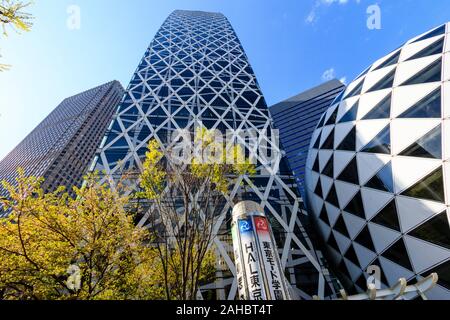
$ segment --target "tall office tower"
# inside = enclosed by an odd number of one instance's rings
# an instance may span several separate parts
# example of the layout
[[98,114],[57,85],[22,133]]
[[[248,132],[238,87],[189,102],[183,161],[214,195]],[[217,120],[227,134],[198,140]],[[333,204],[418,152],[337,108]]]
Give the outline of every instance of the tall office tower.
[[290,166],[296,178],[299,189],[303,197],[305,196],[304,191],[304,182],[305,166],[311,138],[315,128],[321,116],[328,108],[336,97],[342,92],[345,87],[339,80],[332,80],[308,90],[282,102],[276,104],[269,108],[275,127],[279,130],[282,147],[286,151],[286,155]]
[[[141,168],[150,139],[156,139],[166,148],[170,133],[177,129],[194,130],[195,124],[201,121],[205,127],[219,129],[223,134],[226,129],[247,131],[251,129],[265,130],[270,129],[272,125],[267,106],[243,49],[229,22],[222,14],[193,11],[175,11],[168,18],[157,33],[137,68],[127,89],[100,153],[94,161],[96,170],[106,172],[103,182],[116,184],[125,171]],[[325,278],[321,262],[302,226],[301,219],[305,216],[301,210],[301,200],[296,190],[295,181],[281,158],[281,154],[272,140],[268,142],[268,147],[279,156],[271,162],[260,162],[257,169],[258,173],[254,178],[242,177],[231,191],[215,228],[230,235],[216,237],[214,241],[223,270],[217,270],[218,280],[203,290],[215,289],[216,297],[222,299],[234,299],[237,287],[230,230],[231,208],[236,200],[250,199],[262,205],[270,219],[276,223],[276,230],[282,264],[287,270],[288,280],[298,288],[297,292],[300,297],[307,299],[316,294],[329,295],[334,291]],[[140,217],[139,226],[149,226],[148,214]],[[137,181],[130,181],[131,186],[137,186]]]
[[[84,175],[88,170],[97,148],[101,141],[123,94],[123,89],[119,81],[112,81],[66,99],[53,111],[14,149],[0,162],[0,181],[5,180],[14,184],[17,176],[17,168],[24,168],[26,176],[36,176],[46,178],[42,188],[47,191],[55,190],[59,186],[66,186],[70,192],[72,186],[80,186]],[[8,196],[7,191],[0,186],[0,195]]]

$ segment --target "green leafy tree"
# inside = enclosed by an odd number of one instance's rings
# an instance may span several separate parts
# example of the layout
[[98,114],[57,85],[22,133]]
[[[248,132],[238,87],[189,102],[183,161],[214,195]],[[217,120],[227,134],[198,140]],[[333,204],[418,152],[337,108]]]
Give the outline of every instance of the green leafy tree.
[[215,258],[213,244],[216,224],[227,200],[230,187],[235,184],[238,177],[246,174],[251,175],[255,173],[255,167],[245,156],[241,148],[235,146],[228,149],[217,140],[214,132],[206,129],[198,129],[195,134],[194,143],[196,154],[189,162],[180,162],[173,150],[166,149],[165,153],[156,140],[150,141],[140,180],[141,191],[137,195],[140,214],[147,215],[149,223],[148,228],[154,232],[155,246],[160,256],[161,267],[163,271],[165,292],[167,300],[176,299],[181,300],[196,299],[200,284],[213,281],[215,277]]
[[[8,28],[16,32],[27,32],[31,30],[33,16],[25,11],[24,10],[31,5],[31,2],[27,2],[14,0],[0,0],[0,25],[2,30],[3,36],[7,37],[8,33]],[[10,66],[5,64],[0,64],[0,71],[8,70]]]
[[44,194],[40,187],[42,179],[24,176],[23,171],[19,171],[16,187],[4,182],[4,186],[9,192],[9,199],[2,199],[1,203],[11,210],[8,217],[0,219],[0,298],[5,299],[163,299],[164,294],[158,281],[160,274],[158,255],[155,249],[147,245],[151,240],[147,231],[134,225],[133,219],[123,209],[128,199],[109,189],[98,184],[95,176],[90,176],[82,189],[74,188],[77,198],[72,198],[61,188],[52,193]]

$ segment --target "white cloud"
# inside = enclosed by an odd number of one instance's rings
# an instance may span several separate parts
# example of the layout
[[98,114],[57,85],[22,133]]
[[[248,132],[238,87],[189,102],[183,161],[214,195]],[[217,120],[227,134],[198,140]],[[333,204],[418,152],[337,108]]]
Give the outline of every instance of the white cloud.
[[336,74],[335,75],[335,70],[334,68],[330,68],[323,72],[322,77],[321,77],[323,81],[329,81],[335,78]]
[[[333,67],[324,71],[321,77],[322,81],[326,82],[337,78],[336,72],[334,68]],[[344,84],[347,84],[347,78],[344,76],[338,80]]]
[[[319,7],[324,6],[330,6],[334,4],[342,5],[346,5],[351,0],[316,0],[313,6],[313,7],[307,16],[305,20],[306,24],[312,24],[318,20],[318,12]],[[359,5],[360,1],[361,0],[353,0]]]

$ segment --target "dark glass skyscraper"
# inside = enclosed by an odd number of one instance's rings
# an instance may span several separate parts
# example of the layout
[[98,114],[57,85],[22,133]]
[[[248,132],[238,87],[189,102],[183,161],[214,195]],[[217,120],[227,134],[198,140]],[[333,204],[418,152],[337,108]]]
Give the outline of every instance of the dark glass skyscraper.
[[[66,99],[53,111],[15,148],[0,162],[0,181],[5,180],[13,184],[17,175],[17,168],[24,168],[26,176],[34,176],[46,178],[43,187],[45,191],[53,191],[59,186],[66,186],[70,192],[72,186],[81,186],[83,176],[88,170],[91,162],[109,124],[123,93],[123,89],[118,81],[112,81]],[[7,191],[0,186],[0,195],[7,196]]]
[[305,166],[311,137],[318,122],[323,113],[326,111],[336,97],[342,92],[345,87],[339,80],[332,80],[323,84],[306,91],[286,100],[276,104],[269,108],[271,114],[276,128],[279,129],[281,143],[286,153],[289,164],[297,180],[298,186],[304,197],[304,182]]
[[[252,69],[236,34],[228,21],[222,14],[193,11],[175,11],[163,23],[138,66],[125,93],[113,123],[95,160],[95,169],[107,174],[102,180],[106,183],[117,183],[126,170],[142,168],[149,140],[155,139],[167,147],[170,134],[178,129],[193,129],[200,121],[208,129],[248,131],[254,128],[266,133],[273,127],[267,106]],[[215,229],[222,234],[214,239],[214,246],[223,267],[217,272],[218,278],[215,283],[205,286],[202,290],[216,289],[217,298],[234,299],[237,287],[229,223],[233,203],[241,199],[253,200],[261,204],[274,224],[283,267],[285,267],[289,282],[297,288],[297,295],[308,300],[313,295],[327,296],[333,294],[333,288],[328,285],[328,277],[321,263],[321,256],[313,247],[302,225],[302,220],[305,216],[292,174],[282,158],[276,143],[272,139],[267,146],[276,156],[270,161],[258,159],[257,175],[253,177],[243,176],[231,190]],[[150,226],[147,214],[139,217],[139,226]],[[132,187],[137,187],[137,181],[130,181]]]

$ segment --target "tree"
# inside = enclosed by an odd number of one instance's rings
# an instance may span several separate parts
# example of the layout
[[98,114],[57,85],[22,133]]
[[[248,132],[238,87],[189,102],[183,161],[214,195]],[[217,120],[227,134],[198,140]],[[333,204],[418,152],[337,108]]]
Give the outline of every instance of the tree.
[[[8,36],[7,29],[9,27],[16,32],[25,31],[25,32],[30,31],[32,25],[32,15],[23,11],[26,8],[31,4],[31,2],[27,2],[12,0],[0,0],[0,25],[4,36]],[[0,71],[6,70],[11,66],[3,64],[0,64]]]
[[138,201],[137,205],[142,214],[148,214],[149,228],[154,233],[155,245],[159,254],[164,276],[166,298],[184,300],[196,298],[200,284],[214,279],[215,266],[213,256],[212,244],[217,231],[216,224],[227,200],[226,196],[229,192],[230,187],[240,175],[255,174],[255,167],[245,156],[241,148],[237,146],[230,148],[224,147],[213,131],[202,128],[195,131],[194,144],[195,155],[187,161],[181,162],[174,149],[165,149],[155,140],[150,141],[140,180],[141,191],[137,193]]
[[81,188],[74,188],[77,198],[72,198],[61,188],[52,193],[44,194],[40,187],[42,179],[24,176],[23,170],[20,169],[16,187],[4,182],[4,186],[9,192],[9,199],[2,199],[1,203],[11,211],[8,217],[0,219],[0,299],[164,299],[164,293],[161,289],[158,255],[154,248],[147,245],[151,240],[147,231],[134,225],[132,217],[122,209],[129,200],[118,193],[98,184],[95,175],[89,176],[85,186]]

